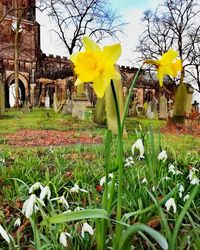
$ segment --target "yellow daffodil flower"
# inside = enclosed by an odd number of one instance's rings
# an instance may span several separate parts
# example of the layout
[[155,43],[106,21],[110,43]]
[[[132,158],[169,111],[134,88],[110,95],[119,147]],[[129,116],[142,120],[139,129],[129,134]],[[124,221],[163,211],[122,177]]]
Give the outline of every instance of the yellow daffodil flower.
[[111,79],[115,79],[119,80],[121,78],[120,74],[116,70],[114,66],[116,62],[121,54],[121,48],[120,44],[116,44],[109,46],[105,46],[101,49],[93,40],[88,37],[83,37],[83,44],[86,51],[76,53],[71,55],[70,59],[74,64],[75,68],[74,69],[77,75],[77,79],[75,83],[75,86],[82,84],[85,82],[93,82],[93,88],[98,98],[102,98],[107,88],[110,83]]
[[176,60],[178,53],[179,52],[175,51],[171,48],[171,49],[162,55],[162,57],[158,60],[145,60],[145,63],[155,65],[157,69],[157,77],[159,81],[161,88],[163,85],[163,78],[165,75],[169,75],[172,77],[176,77],[179,71],[181,71],[182,67],[182,63],[181,60]]

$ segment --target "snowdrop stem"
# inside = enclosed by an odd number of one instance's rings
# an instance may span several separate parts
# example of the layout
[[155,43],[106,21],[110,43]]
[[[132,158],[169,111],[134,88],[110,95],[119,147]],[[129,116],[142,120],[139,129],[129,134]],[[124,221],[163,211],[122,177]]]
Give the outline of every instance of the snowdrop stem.
[[[114,100],[116,112],[118,128],[118,149],[117,153],[118,169],[118,186],[117,205],[117,221],[119,221],[121,220],[122,208],[122,186],[123,168],[123,131],[121,122],[120,117],[120,113],[118,104],[117,99],[117,97],[113,81],[111,79],[111,86]],[[120,238],[122,229],[122,226],[118,223],[117,222],[116,229],[116,243],[118,247],[118,242]]]
[[181,211],[180,216],[179,214],[177,221],[176,219],[175,227],[173,232],[172,239],[171,238],[169,249],[173,250],[177,249],[177,246],[176,246],[178,234],[181,224],[182,226],[182,221],[185,215],[190,207],[190,206],[198,191],[199,187],[200,186],[196,185],[191,193],[190,197],[189,198],[186,202],[184,206]]

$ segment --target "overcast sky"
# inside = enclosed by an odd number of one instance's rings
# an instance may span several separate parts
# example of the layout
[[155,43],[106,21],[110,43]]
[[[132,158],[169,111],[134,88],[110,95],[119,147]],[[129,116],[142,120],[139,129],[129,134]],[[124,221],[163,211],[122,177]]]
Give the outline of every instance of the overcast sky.
[[[129,65],[134,66],[134,50],[138,43],[138,38],[144,29],[144,27],[141,22],[142,13],[147,9],[151,8],[152,9],[156,8],[157,5],[163,1],[161,0],[110,0],[111,3],[114,9],[118,11],[123,17],[125,22],[128,23],[125,28],[123,35],[119,37],[122,47],[122,54],[120,59],[118,63],[122,65]],[[65,56],[67,55],[66,50],[64,46],[58,39],[56,35],[51,30],[53,26],[50,23],[48,17],[41,13],[37,12],[37,20],[41,26],[41,48],[44,53]],[[108,42],[111,44],[117,42],[112,40]]]

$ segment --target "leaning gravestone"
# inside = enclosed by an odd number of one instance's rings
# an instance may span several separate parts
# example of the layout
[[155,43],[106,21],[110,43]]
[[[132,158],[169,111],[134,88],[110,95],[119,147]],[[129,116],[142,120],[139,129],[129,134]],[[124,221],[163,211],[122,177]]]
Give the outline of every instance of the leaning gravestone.
[[152,111],[152,103],[150,100],[147,104],[147,108],[146,115],[148,119],[153,119],[154,115],[154,113]]
[[173,114],[172,121],[175,123],[184,123],[185,121],[186,114],[187,100],[188,94],[187,87],[185,83],[180,83],[177,89],[175,97],[175,102],[173,110]]
[[159,103],[159,119],[167,119],[168,115],[167,102],[167,100],[163,94],[160,98]]

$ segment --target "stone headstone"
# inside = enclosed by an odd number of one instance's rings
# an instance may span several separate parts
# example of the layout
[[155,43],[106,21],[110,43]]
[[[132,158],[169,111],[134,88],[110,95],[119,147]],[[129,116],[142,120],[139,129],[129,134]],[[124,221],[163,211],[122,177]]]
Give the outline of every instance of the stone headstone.
[[153,119],[154,117],[154,112],[152,112],[152,103],[150,100],[147,104],[147,108],[146,115],[148,119]]
[[159,119],[167,119],[168,117],[168,111],[167,104],[167,100],[164,95],[160,97],[159,104]]
[[50,98],[47,94],[47,96],[45,96],[45,108],[49,109],[50,107]]
[[186,115],[187,97],[188,96],[187,85],[184,83],[180,83],[178,86],[175,97],[175,102],[173,110],[173,119],[172,119],[174,123],[184,123],[185,121]]
[[62,113],[65,115],[67,115],[72,113],[73,104],[72,100],[68,99],[68,101],[67,99],[64,105],[63,104]]

